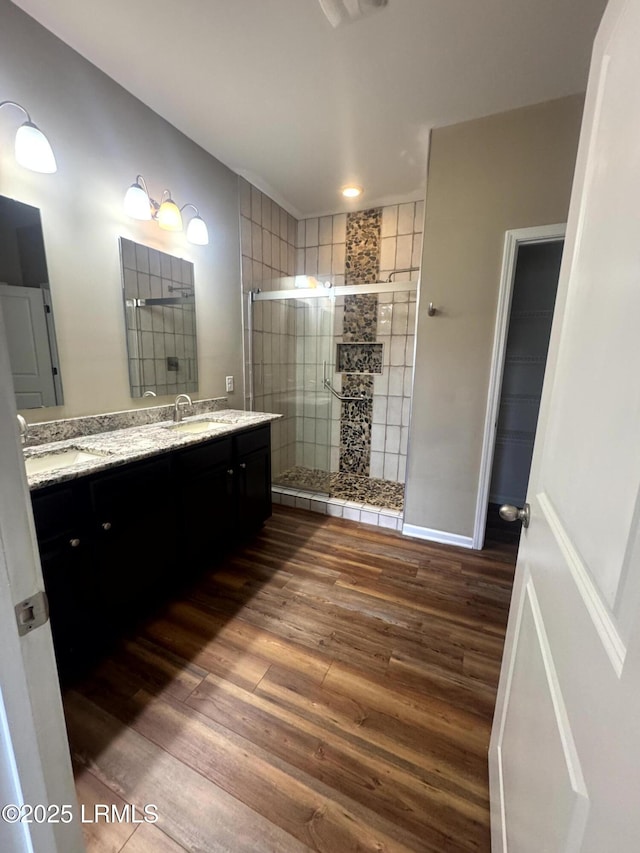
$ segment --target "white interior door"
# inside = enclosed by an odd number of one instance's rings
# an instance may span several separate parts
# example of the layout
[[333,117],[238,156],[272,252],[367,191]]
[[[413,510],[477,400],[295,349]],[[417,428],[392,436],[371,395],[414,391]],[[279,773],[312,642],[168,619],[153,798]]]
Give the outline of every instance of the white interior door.
[[542,402],[528,493],[532,522],[522,534],[490,752],[493,850],[514,853],[624,853],[640,849],[640,394],[640,103],[640,0],[611,0],[595,43]]
[[[23,636],[19,633],[14,606],[44,589],[22,456],[18,437],[14,392],[1,307],[0,309],[0,810],[0,850],[12,853],[81,853],[84,849],[81,832],[50,629],[48,623]],[[30,822],[14,822],[16,811],[5,807],[45,806],[33,815]],[[68,809],[64,817],[54,807],[70,806],[75,820],[67,824]]]
[[5,319],[8,348],[18,408],[22,409],[56,405],[56,399],[43,292],[38,288],[22,287],[0,284],[0,301]]

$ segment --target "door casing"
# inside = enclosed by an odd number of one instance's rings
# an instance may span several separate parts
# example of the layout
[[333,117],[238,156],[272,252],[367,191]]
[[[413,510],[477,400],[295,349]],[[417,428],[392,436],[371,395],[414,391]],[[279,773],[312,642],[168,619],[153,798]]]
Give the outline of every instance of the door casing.
[[515,281],[518,251],[520,246],[550,242],[565,239],[566,223],[508,230],[505,235],[501,276],[491,361],[491,368],[483,437],[481,464],[479,478],[472,547],[479,550],[483,549],[497,426],[512,299]]

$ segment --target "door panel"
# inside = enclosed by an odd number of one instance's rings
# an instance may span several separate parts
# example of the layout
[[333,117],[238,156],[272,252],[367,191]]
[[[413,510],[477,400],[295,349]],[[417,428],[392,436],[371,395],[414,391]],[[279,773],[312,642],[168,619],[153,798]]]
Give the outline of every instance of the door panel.
[[37,288],[17,287],[0,284],[0,298],[5,319],[10,360],[18,408],[31,408],[56,405],[56,401],[44,303],[41,290]]
[[[39,560],[23,460],[16,427],[15,399],[2,313],[0,309],[0,509],[0,699],[0,798],[5,802],[72,804],[77,810],[73,778],[49,624],[21,636],[17,629],[14,606],[44,588]],[[76,821],[69,824],[8,824],[0,821],[0,849],[42,853],[81,853],[84,849],[80,823]]]
[[[532,579],[527,577],[519,605],[518,645],[519,651],[510,678],[507,712],[503,720],[502,751],[505,757],[502,763],[505,809],[510,817],[507,827],[507,849],[533,853],[570,850],[578,850],[585,824],[587,800],[582,771],[573,740],[559,683]],[[538,812],[528,807],[532,793],[537,804]],[[540,813],[549,818],[540,823]]]
[[637,328],[640,313],[638,205],[640,194],[640,104],[634,94],[640,72],[640,0],[612,0],[605,14],[594,49],[552,335],[527,500],[531,506],[531,524],[522,534],[490,752],[493,850],[514,853],[537,850],[621,853],[637,849],[640,836],[640,727],[640,443],[640,337]]

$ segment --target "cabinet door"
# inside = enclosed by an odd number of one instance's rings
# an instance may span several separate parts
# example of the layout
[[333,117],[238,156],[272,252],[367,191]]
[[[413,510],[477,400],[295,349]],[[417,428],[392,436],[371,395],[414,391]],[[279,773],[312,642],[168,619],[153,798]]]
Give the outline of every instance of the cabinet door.
[[107,606],[109,627],[114,632],[144,616],[152,604],[164,596],[174,564],[176,539],[176,504],[171,488],[169,458],[165,456],[92,477],[89,482],[92,516],[92,529],[104,599]]
[[187,578],[194,576],[207,567],[233,540],[233,531],[236,514],[236,498],[234,490],[233,445],[230,438],[216,440],[176,454],[174,464],[175,487],[180,499],[183,541],[181,541],[177,563],[180,575]]
[[65,485],[33,493],[32,502],[45,587],[49,603],[51,626],[60,679],[66,684],[80,674],[93,662],[100,652],[103,639],[102,623],[103,617],[102,598],[92,573],[93,560],[82,500],[78,498],[78,488]]
[[236,453],[238,504],[238,518],[237,527],[240,534],[251,533],[262,525],[272,512],[271,495],[270,432],[270,428],[267,426],[236,436]]

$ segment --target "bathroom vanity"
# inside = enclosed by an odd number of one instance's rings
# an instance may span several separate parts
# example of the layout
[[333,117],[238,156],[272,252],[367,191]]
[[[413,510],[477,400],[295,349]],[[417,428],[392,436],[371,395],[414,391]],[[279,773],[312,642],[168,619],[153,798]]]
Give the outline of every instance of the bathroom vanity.
[[211,567],[217,557],[257,530],[271,514],[270,416],[236,414],[234,423],[195,418],[181,425],[155,424],[60,442],[26,451],[32,468],[45,463],[58,453],[85,453],[78,463],[30,476],[33,510],[59,671],[64,682],[83,671],[121,635],[200,572]]

